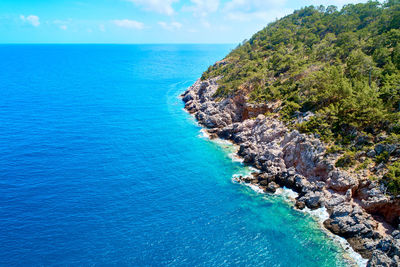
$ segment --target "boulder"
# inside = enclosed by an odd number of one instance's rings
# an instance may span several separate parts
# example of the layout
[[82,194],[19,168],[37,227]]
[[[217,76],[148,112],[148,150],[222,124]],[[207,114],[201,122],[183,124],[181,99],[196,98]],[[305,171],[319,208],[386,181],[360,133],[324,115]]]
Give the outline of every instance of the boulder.
[[385,146],[382,144],[377,144],[374,149],[376,153],[376,155],[379,155],[385,151]]
[[295,207],[300,210],[304,209],[306,205],[305,204],[303,201],[297,200],[296,199]]
[[341,170],[335,170],[331,172],[330,172],[328,177],[327,184],[328,188],[332,189],[339,192],[346,192],[348,189],[357,187],[358,185],[358,180],[353,177],[346,172]]
[[308,193],[301,197],[300,200],[305,203],[306,206],[311,209],[317,209],[321,207],[322,197],[320,192],[308,192]]
[[192,92],[188,91],[187,95],[186,93],[182,100],[185,102],[185,103],[190,101],[194,99]]
[[276,191],[279,187],[275,182],[270,182],[267,187],[266,190],[268,192],[275,193]]
[[374,150],[370,149],[372,150],[367,151],[366,156],[370,157],[371,158],[375,157],[376,155],[376,154],[375,150]]

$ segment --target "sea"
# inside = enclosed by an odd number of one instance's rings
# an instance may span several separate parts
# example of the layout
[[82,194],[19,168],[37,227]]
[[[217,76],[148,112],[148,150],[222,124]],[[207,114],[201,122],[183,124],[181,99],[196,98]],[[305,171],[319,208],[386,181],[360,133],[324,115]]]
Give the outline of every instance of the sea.
[[185,112],[179,95],[198,79],[208,66],[221,59],[233,49],[234,45],[68,45],[46,44],[17,45],[0,45],[0,266],[305,266],[351,266],[347,250],[324,231],[315,216],[295,210],[292,203],[283,194],[267,195],[233,181],[232,177],[250,172],[249,168],[233,157],[234,149],[229,143],[212,141],[206,138],[192,116]]

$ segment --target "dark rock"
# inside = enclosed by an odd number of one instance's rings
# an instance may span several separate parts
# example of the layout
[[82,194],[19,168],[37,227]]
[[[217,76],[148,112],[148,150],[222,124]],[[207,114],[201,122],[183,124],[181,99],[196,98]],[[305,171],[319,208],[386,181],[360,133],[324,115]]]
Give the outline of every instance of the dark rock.
[[306,206],[311,209],[316,209],[321,207],[321,195],[320,193],[310,192],[308,193],[302,197],[301,198],[305,203]]
[[398,149],[399,144],[387,144],[386,146],[386,150],[389,154],[393,155],[396,154],[396,150]]
[[385,164],[383,163],[378,164],[375,168],[375,171],[379,171],[385,168]]
[[295,186],[295,176],[293,175],[289,172],[284,172],[282,173],[277,173],[279,174],[275,175],[275,179],[279,185],[284,186],[290,188],[294,188]]
[[300,210],[304,209],[305,207],[305,203],[302,201],[296,200],[295,207]]
[[273,193],[277,192],[275,191],[280,187],[274,182],[270,182],[267,187],[266,190],[267,191]]
[[183,98],[183,100],[185,103],[194,99],[192,95],[192,93],[188,92]]
[[342,236],[342,232],[337,222],[336,222],[332,219],[329,218],[323,222],[324,226],[333,233],[337,235],[338,235]]
[[377,144],[374,149],[377,155],[379,155],[383,152],[385,151],[385,146],[382,144]]
[[366,155],[371,158],[375,157],[376,155],[376,154],[375,150],[370,149],[372,150],[367,151]]
[[218,132],[218,136],[223,139],[231,139],[232,135],[232,128],[230,127],[226,127],[224,128]]
[[241,179],[241,180],[247,183],[251,183],[252,181],[257,180],[253,177],[251,176],[247,176]]
[[264,180],[268,181],[268,183],[275,181],[275,177],[266,173],[261,173],[258,178],[260,180]]
[[393,238],[398,239],[400,239],[400,231],[398,230],[396,230],[392,232],[392,234]]
[[305,192],[310,191],[311,186],[310,182],[309,182],[302,176],[296,175],[294,179],[294,187],[295,191],[300,192]]
[[243,157],[244,156],[247,154],[248,145],[246,144],[241,144],[237,153],[238,155]]
[[322,181],[318,181],[316,184],[316,187],[319,189],[317,190],[322,190],[326,185],[326,183]]
[[352,237],[347,239],[347,240],[354,250],[361,254],[364,258],[368,258],[368,259],[372,257],[372,254],[373,244],[371,244],[366,240],[357,236],[356,237]]

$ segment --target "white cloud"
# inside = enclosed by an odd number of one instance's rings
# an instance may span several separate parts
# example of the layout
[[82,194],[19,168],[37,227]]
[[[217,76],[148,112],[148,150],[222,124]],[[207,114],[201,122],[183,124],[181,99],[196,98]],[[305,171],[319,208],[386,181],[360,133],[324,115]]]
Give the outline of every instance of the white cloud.
[[105,28],[104,24],[100,24],[99,26],[99,30],[102,32],[105,32],[106,31]]
[[24,15],[20,15],[20,19],[24,22],[26,22],[30,24],[35,27],[38,27],[40,24],[40,20],[38,16],[34,15],[30,15],[26,17]]
[[183,8],[183,11],[188,11],[193,12],[194,15],[198,17],[204,17],[211,13],[215,12],[218,10],[219,6],[219,0],[191,0],[191,1],[193,5],[192,6],[188,6]]
[[260,12],[267,11],[272,9],[276,9],[278,7],[282,7],[286,4],[287,0],[230,0],[232,1],[226,3],[224,9],[227,11],[231,11],[252,12],[256,12],[256,11]]
[[270,22],[277,18],[283,17],[285,15],[289,14],[294,11],[291,9],[285,8],[286,0],[232,0],[224,5],[224,9],[225,17],[230,20],[243,21],[252,21],[256,20],[261,22],[266,23]]
[[[58,29],[64,30],[64,31],[68,29],[68,28],[71,24],[72,23],[72,19],[69,19],[65,20],[55,20],[50,23],[52,23],[58,26],[60,28]],[[48,23],[50,22],[45,22]]]
[[124,19],[122,20],[113,20],[113,22],[116,26],[124,28],[132,29],[136,29],[140,30],[144,28],[144,24],[140,22],[132,20]]
[[201,23],[205,28],[210,28],[211,26],[211,25],[208,21],[204,20],[202,20]]
[[179,1],[180,0],[126,0],[136,4],[142,6],[147,10],[152,11],[163,14],[169,15],[173,15],[175,12],[172,6],[172,4]]
[[169,23],[165,22],[158,22],[159,25],[163,28],[170,31],[176,30],[182,28],[183,25],[181,23],[177,22],[173,22]]

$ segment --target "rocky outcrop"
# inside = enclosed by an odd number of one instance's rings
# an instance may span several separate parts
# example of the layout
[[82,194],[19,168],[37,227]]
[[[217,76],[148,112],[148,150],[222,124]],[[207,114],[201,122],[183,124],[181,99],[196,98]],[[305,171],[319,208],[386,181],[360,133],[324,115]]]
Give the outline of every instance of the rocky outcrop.
[[389,197],[384,194],[384,189],[375,181],[371,181],[367,179],[362,179],[357,191],[357,198],[361,199],[360,205],[367,211],[371,214],[383,217],[385,221],[395,226],[400,224],[400,220],[399,216],[400,212],[400,198]]
[[[261,171],[250,177],[241,178],[241,182],[256,184],[266,192],[275,192],[278,186],[290,187],[298,193],[295,207],[315,209],[325,207],[329,214],[329,218],[324,223],[325,227],[335,234],[346,238],[353,248],[364,257],[369,259],[369,266],[400,266],[399,257],[399,234],[393,229],[398,227],[400,212],[400,200],[387,196],[378,184],[335,167],[336,159],[326,156],[326,146],[316,137],[309,135],[302,134],[295,130],[290,130],[274,113],[274,104],[252,105],[248,104],[245,95],[233,95],[219,100],[214,95],[218,88],[217,77],[203,81],[199,80],[182,95],[186,110],[193,114],[202,126],[207,128],[212,137],[218,137],[230,140],[240,146],[238,153],[243,159],[245,163],[250,164]],[[380,147],[373,152],[380,153]],[[391,232],[396,233],[396,237],[389,234]],[[384,223],[377,221],[378,216]],[[273,115],[265,116],[266,112]]]
[[254,118],[258,116],[260,114],[264,114],[273,110],[272,107],[271,107],[266,104],[259,104],[245,103],[243,107],[242,117],[242,121],[243,120]]
[[384,238],[380,241],[373,251],[372,256],[367,265],[367,267],[378,266],[390,267],[394,267],[399,266],[400,258],[400,233],[397,229],[392,235]]

